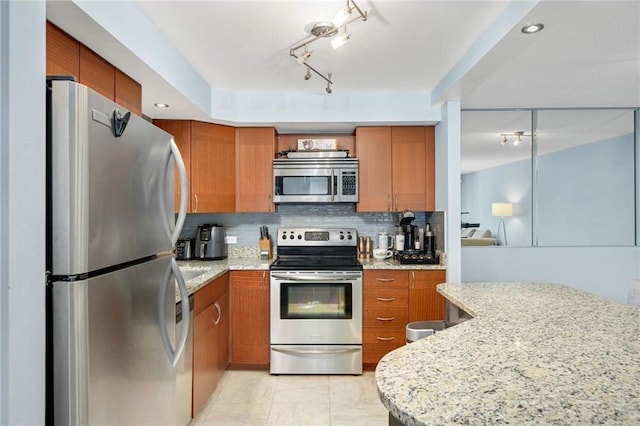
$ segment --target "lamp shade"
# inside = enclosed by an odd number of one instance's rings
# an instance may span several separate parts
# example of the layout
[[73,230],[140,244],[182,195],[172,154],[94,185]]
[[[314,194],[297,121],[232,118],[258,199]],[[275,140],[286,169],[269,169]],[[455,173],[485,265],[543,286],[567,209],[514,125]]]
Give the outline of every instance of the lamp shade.
[[513,204],[511,203],[492,203],[492,214],[493,216],[497,216],[504,217],[513,216]]

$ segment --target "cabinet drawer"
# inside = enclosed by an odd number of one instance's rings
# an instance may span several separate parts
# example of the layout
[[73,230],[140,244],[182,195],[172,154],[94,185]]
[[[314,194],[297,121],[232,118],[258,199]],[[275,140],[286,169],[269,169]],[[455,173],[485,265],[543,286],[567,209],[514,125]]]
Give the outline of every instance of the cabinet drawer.
[[229,273],[227,272],[219,277],[212,280],[203,287],[199,289],[195,292],[194,303],[194,316],[196,316],[206,308],[211,305],[223,295],[229,291]]
[[390,331],[385,328],[373,327],[368,327],[364,329],[363,354],[363,362],[366,364],[375,364],[387,353],[404,345],[406,340],[404,328],[393,327]]
[[382,270],[378,271],[364,271],[364,290],[379,289],[407,289],[408,287],[409,276],[407,271],[391,270]]
[[400,310],[391,309],[381,310],[371,310],[367,309],[364,313],[363,320],[363,327],[381,327],[383,328],[396,327],[404,329],[408,321],[408,313],[406,309]]
[[408,305],[408,290],[404,289],[366,289],[363,293],[365,310],[396,309],[407,309]]

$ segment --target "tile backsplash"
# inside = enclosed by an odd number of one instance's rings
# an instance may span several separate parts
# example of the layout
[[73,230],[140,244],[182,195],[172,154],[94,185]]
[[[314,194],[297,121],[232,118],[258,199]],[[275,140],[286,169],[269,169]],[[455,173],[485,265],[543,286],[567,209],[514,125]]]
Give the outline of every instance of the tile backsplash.
[[[359,236],[369,236],[375,240],[377,233],[383,231],[392,232],[394,228],[399,222],[401,213],[395,212],[357,213],[354,206],[349,204],[310,204],[308,205],[280,205],[277,213],[240,213],[188,214],[181,237],[186,238],[194,238],[198,225],[207,224],[220,224],[225,226],[227,236],[236,236],[238,243],[229,248],[257,247],[259,236],[259,226],[266,225],[273,237],[278,227],[315,227],[320,228],[343,227],[356,228]],[[436,249],[444,251],[444,212],[414,212],[416,217],[414,224],[422,227],[426,223],[430,223],[436,238]]]

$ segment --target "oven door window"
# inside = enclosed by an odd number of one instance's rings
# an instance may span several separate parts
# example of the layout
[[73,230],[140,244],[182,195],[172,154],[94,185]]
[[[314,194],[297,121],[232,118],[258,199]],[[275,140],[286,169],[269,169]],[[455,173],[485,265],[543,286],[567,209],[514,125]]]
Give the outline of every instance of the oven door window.
[[281,283],[280,294],[280,319],[352,319],[352,283],[346,283],[334,284],[330,283]]
[[276,195],[331,195],[331,176],[276,176]]

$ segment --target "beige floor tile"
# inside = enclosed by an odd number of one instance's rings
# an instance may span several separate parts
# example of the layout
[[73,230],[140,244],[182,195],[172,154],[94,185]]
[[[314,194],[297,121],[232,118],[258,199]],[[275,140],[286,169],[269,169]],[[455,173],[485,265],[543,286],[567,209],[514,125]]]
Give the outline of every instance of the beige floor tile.
[[371,405],[338,405],[331,403],[331,426],[388,426],[388,413],[382,403]]
[[271,409],[267,423],[268,426],[331,426],[330,407],[328,403],[317,403],[311,400],[306,403],[274,403],[271,407]]
[[360,376],[321,376],[317,375],[301,376],[288,375],[274,376],[265,371],[234,371],[226,371],[217,388],[198,417],[192,420],[190,426],[364,426],[387,426],[387,412],[378,397],[373,372],[366,372]]
[[274,404],[286,404],[303,403],[324,404],[328,405],[330,402],[330,389],[329,376],[318,376],[313,375],[309,376],[279,376],[273,401]]
[[381,404],[378,396],[373,372],[366,372],[359,376],[330,376],[330,392],[331,404],[337,403],[341,404],[354,405],[371,404],[369,405]]
[[219,400],[214,400],[206,415],[197,426],[265,426],[271,409],[271,402],[263,402],[249,401],[233,403]]
[[269,375],[267,372],[259,371],[231,371],[225,373],[213,397],[215,401],[223,401],[231,403],[239,403],[248,402],[253,403],[257,402],[262,403],[271,403],[275,394],[278,377]]

